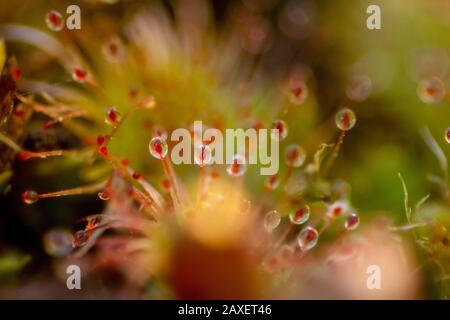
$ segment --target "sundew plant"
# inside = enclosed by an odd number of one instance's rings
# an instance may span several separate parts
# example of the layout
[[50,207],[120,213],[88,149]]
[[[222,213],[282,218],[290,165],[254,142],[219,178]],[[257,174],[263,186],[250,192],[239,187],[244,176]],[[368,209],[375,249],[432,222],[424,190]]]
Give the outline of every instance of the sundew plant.
[[[450,60],[450,4],[445,1],[351,1],[273,0],[211,1],[201,0],[147,1],[115,0],[1,2],[0,8],[0,297],[26,299],[78,298],[135,299],[448,299],[450,292],[450,196],[447,158],[450,154],[449,64]],[[231,128],[247,134],[226,161],[217,163],[222,139]],[[264,154],[277,164],[275,174],[263,175]],[[174,133],[184,131],[185,147],[180,148],[181,138]],[[174,155],[188,160],[182,163],[174,161]],[[251,154],[259,155],[252,163]]]

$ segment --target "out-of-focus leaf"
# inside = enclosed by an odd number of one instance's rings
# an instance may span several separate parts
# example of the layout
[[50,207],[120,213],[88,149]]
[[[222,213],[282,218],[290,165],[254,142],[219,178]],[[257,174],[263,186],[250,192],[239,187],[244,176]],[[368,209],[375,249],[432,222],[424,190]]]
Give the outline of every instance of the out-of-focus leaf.
[[19,272],[29,263],[31,259],[30,255],[20,253],[16,252],[7,252],[0,255],[0,278],[9,277]]
[[0,70],[2,70],[6,60],[6,51],[3,39],[0,39]]
[[6,188],[7,188],[9,180],[11,177],[13,173],[12,171],[8,170],[7,171],[1,172],[0,175],[0,193],[3,193]]

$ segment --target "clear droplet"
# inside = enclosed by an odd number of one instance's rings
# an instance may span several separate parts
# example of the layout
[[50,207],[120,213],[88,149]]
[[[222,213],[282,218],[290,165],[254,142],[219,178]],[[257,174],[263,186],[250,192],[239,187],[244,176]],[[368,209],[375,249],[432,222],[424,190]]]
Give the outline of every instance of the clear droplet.
[[304,162],[306,158],[306,153],[303,148],[298,145],[294,144],[289,146],[288,146],[285,151],[285,160],[288,166],[293,167],[300,167]]
[[356,117],[354,113],[351,109],[345,108],[343,109],[342,109],[336,113],[335,121],[338,128],[343,131],[347,131],[353,128],[356,123]]
[[202,144],[195,148],[194,155],[194,157],[195,163],[201,167],[202,167],[211,163],[212,159],[212,154],[211,149],[206,145]]
[[274,230],[279,225],[281,221],[281,217],[279,213],[275,210],[274,210],[267,212],[264,218],[264,226],[266,230],[270,232]]
[[319,236],[318,231],[314,228],[309,226],[305,228],[299,233],[297,240],[299,246],[302,250],[307,251],[315,247],[318,241]]
[[265,187],[269,190],[271,191],[278,188],[280,184],[281,181],[278,175],[272,175],[274,176],[269,176],[265,181]]
[[305,205],[305,206],[297,210],[290,212],[289,216],[291,223],[296,224],[302,224],[306,222],[309,219],[310,215],[310,210],[309,206]]
[[327,216],[331,219],[335,219],[342,215],[343,214],[347,213],[349,209],[349,206],[347,202],[345,201],[337,201],[330,206],[329,207],[327,212]]
[[121,119],[121,115],[116,108],[117,107],[109,107],[105,112],[105,122],[110,125],[116,126],[120,121]]
[[83,83],[86,81],[88,73],[84,70],[79,68],[75,68],[72,74],[72,76],[73,80],[78,82]]
[[228,174],[234,177],[238,177],[243,175],[246,171],[246,159],[242,155],[236,154],[233,158],[232,162],[227,169]]
[[102,50],[103,53],[107,61],[111,62],[112,63],[116,63],[124,60],[126,54],[125,47],[121,39],[117,36],[113,36],[109,38],[108,38],[103,45]]
[[275,120],[272,124],[271,130],[272,129],[274,129],[278,131],[279,132],[273,133],[275,132],[271,132],[271,135],[272,139],[279,141],[283,140],[287,137],[288,133],[288,127],[285,121],[281,120]]
[[71,252],[72,248],[72,233],[65,229],[54,229],[45,233],[43,240],[44,249],[49,255],[57,257],[65,257]]
[[106,201],[110,199],[111,198],[111,194],[109,190],[105,189],[104,190],[98,193],[98,196],[101,200]]
[[155,137],[153,138],[152,138],[149,144],[149,150],[151,155],[156,158],[161,160],[165,158],[167,154],[168,150],[168,146],[166,140],[160,137]]
[[308,90],[306,86],[303,82],[297,82],[291,86],[289,97],[289,101],[293,104],[295,105],[299,105],[303,104],[306,99],[308,95]]
[[450,143],[450,128],[449,126],[446,130],[445,135],[445,139],[447,143]]
[[352,213],[352,214],[348,216],[346,221],[345,224],[345,229],[350,230],[355,230],[359,225],[360,220],[358,215],[356,213]]
[[423,80],[419,83],[418,90],[418,94],[421,100],[425,103],[430,104],[434,104],[438,103],[442,101],[446,94],[446,89],[444,84],[441,79],[437,78],[438,77],[434,77],[430,79]]
[[53,31],[61,31],[64,27],[64,21],[62,16],[59,12],[55,10],[52,10],[47,13],[46,18],[46,23],[48,28]]
[[21,196],[22,200],[27,204],[32,204],[38,201],[39,199],[39,197],[37,192],[33,190],[29,190],[24,192],[23,192]]

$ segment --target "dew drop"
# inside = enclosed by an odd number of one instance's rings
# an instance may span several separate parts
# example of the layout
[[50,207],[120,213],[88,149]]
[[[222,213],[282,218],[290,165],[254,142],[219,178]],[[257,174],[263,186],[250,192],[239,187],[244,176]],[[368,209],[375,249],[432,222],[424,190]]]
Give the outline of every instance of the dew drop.
[[121,39],[117,36],[113,36],[109,38],[108,38],[104,44],[103,43],[102,51],[104,56],[108,62],[115,63],[122,61],[125,59],[125,47]]
[[298,145],[294,144],[289,146],[288,146],[285,151],[285,160],[288,166],[293,167],[300,167],[304,162],[306,158],[306,153],[303,148]]
[[201,167],[202,167],[211,163],[212,161],[212,154],[211,149],[206,145],[202,144],[195,148],[194,158],[195,162],[195,163]]
[[246,171],[246,160],[242,155],[236,154],[233,158],[232,163],[228,166],[227,171],[228,174],[234,177],[238,177],[243,175]]
[[274,210],[267,212],[264,218],[264,226],[267,231],[270,232],[274,230],[280,224],[281,220],[280,214],[275,210]]
[[287,137],[288,133],[288,127],[285,121],[281,120],[275,120],[272,124],[271,130],[272,129],[274,129],[278,131],[279,132],[272,132],[271,135],[272,139],[275,140],[279,141],[283,140]]
[[360,220],[358,215],[355,213],[351,213],[353,214],[349,215],[345,223],[345,229],[348,230],[355,230],[359,225]]
[[65,257],[71,252],[72,248],[72,233],[65,229],[53,229],[47,232],[46,232],[43,238],[43,243],[44,249],[49,255],[57,257]]
[[297,239],[299,247],[303,250],[307,251],[315,247],[318,241],[319,236],[318,231],[314,228],[309,226],[305,228],[299,233],[299,234]]
[[46,21],[47,27],[53,31],[61,31],[64,27],[64,21],[62,16],[59,12],[55,10],[52,10],[48,12],[46,16]]
[[271,175],[273,176],[269,176],[265,181],[265,187],[270,191],[271,191],[278,188],[281,182],[279,177],[277,176],[279,175]]
[[310,215],[310,210],[309,206],[305,205],[304,207],[299,209],[295,211],[290,212],[289,216],[291,223],[296,224],[302,224],[306,222],[309,219]]
[[446,92],[445,86],[441,79],[437,78],[438,77],[434,77],[429,79],[423,80],[419,83],[418,90],[418,94],[420,98],[424,103],[431,104],[435,104],[441,102],[445,96]]
[[105,112],[105,122],[110,125],[116,126],[121,119],[121,114],[117,111],[116,107],[110,107],[112,108],[108,108]]
[[445,138],[446,142],[450,144],[450,128],[449,126],[446,130],[445,134]]
[[132,178],[136,180],[142,179],[140,178],[142,177],[141,173],[140,173],[136,171],[134,173],[133,171]]
[[295,105],[299,105],[303,104],[306,99],[308,95],[308,90],[305,84],[301,82],[299,82],[292,85],[290,90],[289,99],[290,102]]
[[37,192],[33,190],[29,190],[24,192],[23,192],[21,196],[22,200],[27,204],[32,204],[38,201],[39,200],[39,196]]
[[106,189],[98,193],[99,200],[100,199],[104,201],[106,201],[110,199],[111,197],[111,192]]
[[168,150],[168,146],[166,140],[160,137],[155,137],[153,138],[152,138],[149,144],[149,150],[151,155],[156,158],[161,160],[165,158],[167,154]]
[[347,202],[345,201],[337,201],[330,206],[329,207],[327,212],[327,216],[331,219],[335,219],[342,215],[343,214],[347,213],[349,209],[349,206]]
[[343,131],[347,131],[353,128],[356,123],[356,117],[354,113],[351,109],[345,108],[337,112],[335,118],[336,125],[339,129]]
[[87,71],[84,70],[79,68],[75,68],[72,74],[72,76],[73,80],[78,82],[83,83],[86,81],[87,77]]

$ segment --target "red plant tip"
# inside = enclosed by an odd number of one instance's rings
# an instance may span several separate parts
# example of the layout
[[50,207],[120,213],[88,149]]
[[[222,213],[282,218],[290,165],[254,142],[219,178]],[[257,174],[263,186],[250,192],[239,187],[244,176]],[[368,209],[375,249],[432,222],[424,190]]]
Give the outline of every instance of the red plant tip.
[[106,140],[105,136],[101,135],[100,134],[97,138],[97,144],[98,146],[102,146],[105,142]]
[[21,69],[20,69],[17,67],[13,67],[10,72],[11,77],[16,83],[21,77]]
[[108,150],[106,146],[101,146],[98,148],[98,152],[102,155],[106,157],[107,155],[108,157]]
[[170,187],[171,185],[169,180],[168,179],[164,179],[162,182],[162,184],[163,188],[167,190],[171,188]]
[[121,165],[124,167],[128,167],[130,165],[130,161],[127,159],[122,159],[121,161]]
[[32,190],[30,190],[23,192],[21,195],[22,201],[26,203],[27,204],[32,204],[38,201],[39,200],[39,196],[36,191]]
[[211,175],[211,178],[215,179],[219,179],[220,177],[220,173],[216,171],[212,171],[214,172],[211,172],[210,177]]
[[25,150],[22,150],[17,153],[17,157],[20,161],[24,161],[29,159],[33,157],[34,156],[34,152],[29,151]]
[[42,125],[42,127],[44,130],[48,130],[54,126],[55,122],[52,120],[50,120],[46,122]]
[[85,82],[87,78],[87,71],[77,68],[75,68],[72,75],[73,80],[81,83]]
[[16,108],[13,113],[14,115],[15,116],[19,118],[22,118],[23,117],[25,113],[23,109],[19,108]]
[[137,171],[132,174],[133,179],[138,180],[143,176],[138,172]]

